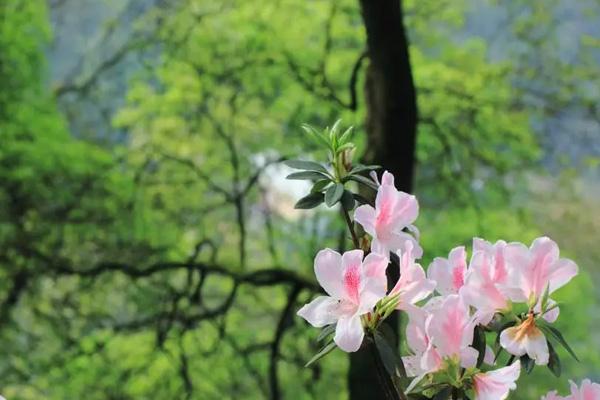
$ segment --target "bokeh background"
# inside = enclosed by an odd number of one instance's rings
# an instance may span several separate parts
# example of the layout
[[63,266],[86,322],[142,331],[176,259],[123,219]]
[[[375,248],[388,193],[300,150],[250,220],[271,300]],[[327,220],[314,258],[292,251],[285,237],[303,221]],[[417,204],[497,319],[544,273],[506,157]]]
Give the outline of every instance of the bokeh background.
[[[547,369],[536,368],[511,398],[536,399],[552,387],[567,388],[569,379],[600,379],[600,44],[600,3],[596,0],[409,0],[388,2],[403,14],[360,14],[368,1],[350,0],[0,0],[0,392],[9,399],[330,399],[361,398],[353,388],[347,355],[335,352],[311,369],[302,366],[317,349],[317,332],[295,316],[295,310],[318,290],[311,271],[314,254],[323,246],[345,249],[350,245],[338,212],[324,208],[301,213],[292,206],[310,187],[284,181],[289,170],[278,162],[285,158],[323,159],[325,155],[299,128],[305,122],[322,128],[341,118],[344,126],[355,125],[356,159],[378,162],[405,174],[421,205],[420,226],[425,253],[423,266],[460,243],[469,246],[473,236],[529,242],[538,235],[550,235],[580,267],[580,275],[558,293],[562,314],[557,323],[582,360],[578,364],[561,351],[564,375],[556,380]],[[409,130],[377,131],[379,79],[394,79],[396,65],[378,65],[392,76],[378,76],[367,43],[366,23],[399,28],[409,38],[410,70],[417,96],[416,147],[411,148],[411,129],[402,112],[394,118]],[[406,84],[391,94],[402,103],[414,101]],[[404,44],[392,36],[381,43],[393,52]],[[383,143],[385,158],[369,143]]]

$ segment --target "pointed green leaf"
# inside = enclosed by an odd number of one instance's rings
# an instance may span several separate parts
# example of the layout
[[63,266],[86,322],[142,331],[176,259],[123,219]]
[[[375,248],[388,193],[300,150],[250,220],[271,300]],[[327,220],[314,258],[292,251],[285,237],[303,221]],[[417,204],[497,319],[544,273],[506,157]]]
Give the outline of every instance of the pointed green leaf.
[[452,387],[449,386],[444,388],[435,395],[432,399],[433,400],[446,400],[450,398],[452,390]]
[[295,209],[310,209],[314,208],[323,203],[324,199],[324,195],[321,193],[312,193],[300,199],[295,205]]
[[322,330],[317,338],[317,341],[320,342],[327,338],[330,335],[335,332],[336,326],[336,324],[331,324],[333,325],[329,325],[322,329]]
[[345,178],[347,180],[352,180],[356,182],[360,183],[376,191],[378,190],[378,187],[376,183],[370,179],[360,175],[350,175]]
[[334,206],[341,198],[344,192],[344,185],[340,183],[336,183],[335,185],[329,187],[325,193],[325,203],[330,207]]
[[561,364],[560,359],[549,340],[547,343],[549,351],[549,358],[548,367],[551,371],[556,377],[560,377],[561,373]]
[[313,180],[317,181],[318,180],[326,179],[329,177],[328,176],[320,172],[314,171],[304,171],[300,172],[296,172],[289,174],[286,178],[286,179],[295,180]]
[[535,361],[527,356],[528,355],[524,355],[520,357],[520,359],[522,368],[524,369],[527,374],[531,373],[535,365]]
[[547,305],[549,296],[549,284],[547,284],[543,293],[541,300],[541,310],[543,314],[546,310]]
[[374,335],[375,344],[387,372],[393,377],[406,377],[406,372],[401,358],[399,355],[397,350],[394,345],[390,342],[388,340],[380,330],[377,330]]
[[367,171],[371,171],[376,170],[381,168],[380,166],[376,165],[366,165],[358,164],[353,167],[349,173],[350,174],[356,174]]
[[485,357],[486,347],[486,339],[485,332],[481,326],[477,325],[474,330],[474,333],[472,347],[478,351],[478,354],[476,366],[479,367],[481,366]]
[[544,322],[539,321],[541,322],[539,325],[541,329],[555,340],[566,349],[569,353],[575,360],[580,361],[576,355],[564,338],[561,332],[557,329]]
[[353,197],[355,200],[357,202],[362,205],[362,204],[373,205],[373,202],[361,195],[356,193],[353,193]]
[[351,136],[353,131],[353,126],[350,126],[341,136],[339,140],[340,145],[343,145],[347,143]]
[[311,189],[311,193],[315,193],[322,192],[331,182],[331,181],[327,179],[323,179],[316,182]]
[[336,348],[336,344],[332,341],[326,345],[314,356],[306,363],[305,367],[308,367],[316,362],[328,354]]
[[302,124],[302,129],[318,144],[322,145],[330,150],[331,146],[327,138],[317,131],[311,126],[306,124]]
[[355,201],[353,195],[353,193],[347,190],[345,190],[342,196],[341,201],[342,205],[345,210],[349,211],[353,210],[355,205]]
[[316,162],[311,161],[297,160],[287,160],[283,163],[291,168],[300,170],[315,171],[321,172],[327,174],[329,174],[328,170],[322,165]]

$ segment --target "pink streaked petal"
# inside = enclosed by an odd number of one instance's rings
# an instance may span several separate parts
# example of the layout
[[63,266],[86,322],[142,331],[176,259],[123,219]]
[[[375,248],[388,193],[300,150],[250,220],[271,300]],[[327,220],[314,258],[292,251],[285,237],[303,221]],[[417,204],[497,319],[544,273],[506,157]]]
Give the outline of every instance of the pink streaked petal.
[[389,263],[389,259],[385,256],[380,254],[374,253],[369,253],[365,258],[363,262],[363,269],[366,277],[382,279],[387,283],[386,271]]
[[523,302],[528,300],[530,294],[534,289],[534,280],[530,266],[530,261],[531,257],[528,248],[521,243],[508,243],[505,248],[504,253],[507,271],[507,276],[505,282],[499,286],[500,290],[514,302]]
[[391,229],[390,225],[396,217],[394,214],[395,209],[398,198],[397,196],[398,192],[393,186],[382,185],[378,190],[375,201],[376,216],[375,223],[375,227],[379,234],[379,229]]
[[372,206],[368,205],[362,205],[357,207],[354,213],[354,220],[360,224],[366,232],[372,236],[376,235],[375,229],[375,225],[376,211]]
[[360,318],[357,314],[349,317],[341,317],[338,321],[334,338],[334,341],[340,349],[346,352],[356,352],[360,347],[364,337],[364,332]]
[[549,282],[549,289],[551,293],[568,283],[572,278],[576,276],[578,272],[578,268],[576,264],[571,260],[567,259],[560,259],[552,265],[550,274],[548,278]]
[[442,365],[442,358],[436,349],[430,344],[426,351],[423,354],[421,358],[421,367],[424,372],[433,372],[439,370]]
[[322,250],[316,255],[314,263],[314,269],[316,277],[319,283],[329,295],[336,299],[345,299],[346,297],[343,282],[344,274],[344,270],[342,266],[342,256],[337,252],[328,248],[323,250]]
[[409,306],[406,311],[409,317],[406,329],[406,338],[409,348],[416,353],[422,353],[426,351],[429,344],[429,339],[426,332],[426,323],[429,313],[422,309],[415,306]]
[[296,314],[303,318],[314,327],[322,327],[336,322],[338,318],[337,307],[339,301],[327,296],[319,296],[311,302],[303,306]]
[[363,250],[352,250],[344,253],[342,256],[342,266],[344,271],[343,280],[343,285],[346,297],[358,304],[359,302],[359,295],[363,285],[363,277],[362,264]]
[[381,185],[388,185],[394,187],[395,185],[394,178],[393,174],[389,173],[388,171],[384,171],[381,181]]
[[476,400],[503,400],[507,398],[510,390],[514,390],[516,387],[516,381],[520,374],[520,361],[517,361],[509,366],[485,373],[479,373],[475,375],[473,379],[474,383],[475,397]]
[[396,191],[396,202],[394,203],[393,214],[393,222],[402,228],[406,227],[414,222],[418,216],[419,210],[419,205],[417,200],[415,196],[404,192],[400,192]]
[[472,340],[473,331],[472,333],[473,326],[469,314],[469,309],[458,295],[449,295],[444,300],[438,309],[433,312],[433,318],[431,322],[431,336],[438,351],[442,357],[459,356],[462,348],[469,344],[469,336]]
[[364,282],[364,286],[359,295],[360,296],[359,307],[359,314],[364,314],[368,312],[372,311],[377,302],[381,299],[386,296],[386,282],[380,279],[376,278],[365,278]]

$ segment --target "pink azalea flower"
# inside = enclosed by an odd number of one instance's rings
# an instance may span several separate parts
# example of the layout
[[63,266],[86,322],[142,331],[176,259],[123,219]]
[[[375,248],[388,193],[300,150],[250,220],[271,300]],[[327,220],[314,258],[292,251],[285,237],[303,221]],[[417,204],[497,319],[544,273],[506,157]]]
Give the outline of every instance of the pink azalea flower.
[[452,358],[460,360],[460,365],[466,368],[475,366],[478,354],[478,352],[471,346],[475,324],[469,313],[469,307],[459,295],[450,295],[445,297],[439,306],[432,313],[432,318],[430,326],[431,341],[442,358]]
[[600,384],[592,383],[588,378],[582,381],[580,388],[572,381],[570,381],[571,394],[567,396],[559,396],[556,391],[551,391],[541,398],[541,400],[600,400]]
[[406,331],[407,344],[415,355],[405,359],[411,365],[411,372],[417,375],[436,371],[443,366],[443,361],[447,359],[460,363],[461,367],[468,368],[475,366],[478,354],[477,350],[470,346],[473,339],[474,321],[469,314],[469,308],[458,295],[450,295],[446,297],[434,298],[422,308],[414,307],[409,307],[407,311],[409,318]]
[[[509,353],[519,356],[526,354],[539,365],[544,365],[548,363],[549,355],[545,336],[537,326],[535,313],[542,313],[540,301],[545,291],[552,293],[572,279],[577,273],[577,265],[571,260],[559,258],[559,249],[555,242],[546,237],[535,239],[530,249],[519,243],[507,244],[504,252],[507,269],[507,276],[503,291],[512,301],[528,302],[532,309],[527,319],[518,325],[507,329],[502,332],[500,338],[500,343]],[[542,316],[547,322],[552,322],[557,318],[559,311],[557,306]],[[552,307],[556,303],[550,298],[547,304]]]
[[600,400],[600,384],[592,383],[588,378],[582,381],[580,388],[572,381],[570,381],[571,395],[566,398],[572,400]]
[[545,337],[541,330],[536,326],[534,314],[532,312],[523,322],[518,325],[503,330],[500,336],[500,345],[504,348],[511,354],[518,356],[526,354],[538,365],[546,365],[549,360],[549,352],[547,342]]
[[475,395],[475,400],[503,400],[507,398],[510,390],[514,390],[516,387],[516,381],[520,374],[520,361],[517,361],[509,366],[488,372],[475,374],[473,378]]
[[408,376],[416,376],[436,371],[442,367],[442,359],[433,345],[430,329],[433,314],[425,308],[410,307],[406,310],[409,316],[409,320],[406,330],[406,337],[407,345],[415,355],[403,357]]
[[406,310],[408,306],[416,303],[424,299],[431,294],[436,284],[433,280],[428,280],[422,267],[417,263],[415,263],[415,259],[413,255],[413,243],[409,241],[404,243],[403,249],[396,252],[399,258],[400,278],[390,292],[389,296],[399,294],[399,302],[397,308]]
[[465,284],[459,291],[469,305],[477,309],[479,322],[485,325],[489,322],[495,313],[509,308],[509,304],[508,299],[503,289],[506,284],[507,276],[507,272],[504,254],[504,249],[507,243],[503,241],[499,241],[493,244],[478,238],[473,238],[473,255],[469,267],[469,272],[466,277]]
[[529,249],[520,243],[511,243],[507,245],[504,252],[507,268],[507,291],[512,301],[527,302],[532,299],[539,300],[548,286],[550,294],[570,281],[578,272],[577,265],[569,259],[559,258],[559,250],[557,244],[547,237],[542,237],[535,240]]
[[297,313],[315,327],[321,327],[332,324],[337,323],[334,340],[338,347],[347,352],[353,352],[359,349],[364,337],[364,332],[360,316],[370,312],[378,301],[386,295],[386,289],[385,270],[389,260],[381,255],[371,253],[363,261],[363,250],[354,250],[346,252],[342,255],[330,249],[323,249],[315,257],[314,268],[317,280],[329,296],[320,296],[304,306]]
[[442,295],[457,294],[460,288],[464,285],[467,272],[466,252],[464,245],[451,250],[447,259],[440,257],[436,257],[430,265],[427,272],[429,278],[437,282],[436,290]]
[[562,396],[560,396],[556,393],[558,392],[554,390],[555,391],[552,391],[543,396],[542,396],[541,400],[563,400],[566,398]]
[[394,176],[386,171],[383,175],[381,184],[378,190],[375,202],[375,208],[369,205],[362,205],[355,210],[354,218],[372,238],[371,249],[374,253],[378,253],[387,257],[390,251],[398,251],[406,241],[414,242],[415,254],[419,258],[423,252],[413,236],[402,230],[406,228],[416,231],[416,229],[412,224],[418,216],[419,207],[415,196],[399,191],[394,187]]

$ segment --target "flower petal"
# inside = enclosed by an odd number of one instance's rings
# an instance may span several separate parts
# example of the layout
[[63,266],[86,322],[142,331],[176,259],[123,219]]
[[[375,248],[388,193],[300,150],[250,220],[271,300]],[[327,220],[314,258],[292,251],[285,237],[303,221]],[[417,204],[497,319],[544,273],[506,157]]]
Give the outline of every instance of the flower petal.
[[343,283],[344,271],[342,264],[342,256],[337,252],[331,249],[327,248],[318,252],[315,258],[314,265],[314,269],[316,277],[319,283],[329,295],[336,299],[345,299],[346,297]]
[[364,337],[364,332],[361,321],[359,316],[356,314],[350,317],[341,317],[338,321],[334,338],[334,341],[341,350],[348,352],[356,352],[360,347]]
[[376,235],[375,234],[375,225],[376,211],[372,206],[368,205],[362,205],[357,207],[354,214],[354,220],[360,224],[366,232],[372,236]]
[[337,309],[338,301],[328,296],[319,296],[311,302],[303,306],[296,314],[303,318],[314,327],[322,327],[336,322],[338,318]]
[[510,390],[514,390],[516,387],[516,381],[519,377],[521,368],[520,361],[517,361],[509,366],[485,373],[478,373],[473,377],[475,394],[475,400],[503,400],[507,398]]

